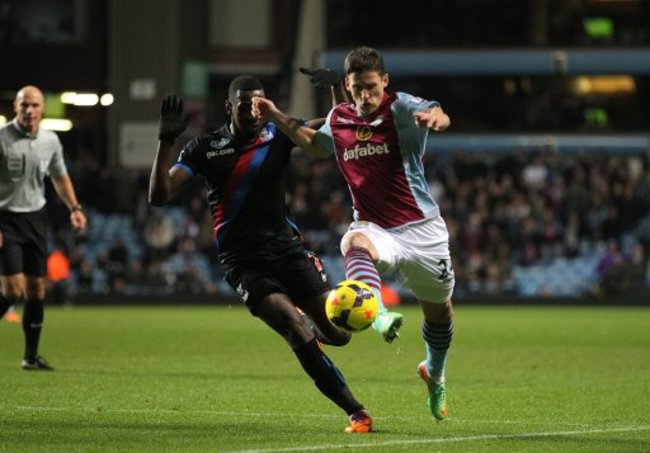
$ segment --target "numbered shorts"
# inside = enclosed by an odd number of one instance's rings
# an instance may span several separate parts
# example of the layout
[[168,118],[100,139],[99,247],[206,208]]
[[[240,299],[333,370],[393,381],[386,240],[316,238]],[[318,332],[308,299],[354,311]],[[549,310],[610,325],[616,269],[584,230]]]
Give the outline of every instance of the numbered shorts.
[[5,211],[0,211],[0,231],[2,235],[2,246],[0,250],[0,274],[7,276],[22,273],[29,276],[41,277],[46,275],[47,245],[46,235],[47,231],[47,217],[44,209],[35,212],[25,213],[17,213]]
[[451,262],[449,248],[449,234],[445,223],[441,215],[426,220],[393,229],[387,230],[371,222],[353,222],[350,226],[348,231],[362,232],[372,242],[379,254],[377,269],[380,273],[387,272],[398,272],[403,279],[403,287],[410,289],[418,300],[434,303],[445,303],[452,295],[455,282],[455,277]]
[[314,254],[301,248],[274,259],[254,257],[238,259],[235,263],[228,265],[226,271],[226,280],[251,312],[255,314],[257,306],[262,299],[272,293],[282,293],[287,295],[295,305],[300,305],[317,297],[330,290],[325,271],[318,257]]

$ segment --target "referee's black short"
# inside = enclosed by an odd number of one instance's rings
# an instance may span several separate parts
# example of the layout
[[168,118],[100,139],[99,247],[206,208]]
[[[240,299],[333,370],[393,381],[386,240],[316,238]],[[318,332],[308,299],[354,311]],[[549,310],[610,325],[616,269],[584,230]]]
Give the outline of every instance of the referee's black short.
[[298,303],[311,300],[330,290],[325,271],[318,257],[314,254],[299,247],[275,259],[263,258],[239,259],[235,262],[230,264],[226,270],[226,280],[237,293],[250,311],[255,314],[257,304],[265,297],[273,293],[282,293],[287,295],[294,303]]
[[2,235],[2,246],[0,250],[0,274],[7,276],[22,273],[29,276],[41,277],[46,275],[47,267],[47,218],[45,208],[35,212],[25,213],[18,213],[6,211],[0,211],[0,231]]

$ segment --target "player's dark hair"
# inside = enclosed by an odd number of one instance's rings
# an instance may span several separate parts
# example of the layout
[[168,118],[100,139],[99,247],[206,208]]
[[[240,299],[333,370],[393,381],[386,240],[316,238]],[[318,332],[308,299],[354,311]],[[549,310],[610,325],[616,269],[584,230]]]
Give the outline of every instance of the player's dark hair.
[[365,47],[359,47],[349,52],[345,59],[344,70],[346,75],[353,73],[360,73],[368,71],[376,71],[381,75],[385,74],[383,56],[376,50],[375,48]]
[[231,82],[229,86],[228,93],[228,99],[233,100],[237,98],[238,91],[251,91],[258,90],[265,91],[262,82],[257,78],[253,76],[246,75],[242,75],[234,78]]

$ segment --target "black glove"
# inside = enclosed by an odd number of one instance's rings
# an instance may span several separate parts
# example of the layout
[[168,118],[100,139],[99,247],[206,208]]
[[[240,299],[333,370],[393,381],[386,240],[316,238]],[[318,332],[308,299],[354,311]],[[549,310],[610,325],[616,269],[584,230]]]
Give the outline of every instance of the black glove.
[[338,86],[341,80],[341,75],[337,72],[326,68],[322,69],[310,69],[301,67],[299,70],[302,73],[309,76],[311,81],[316,88],[327,88],[333,86]]
[[161,103],[159,125],[158,139],[163,142],[173,143],[176,138],[184,131],[187,125],[187,117],[183,118],[183,99],[173,94],[166,96]]

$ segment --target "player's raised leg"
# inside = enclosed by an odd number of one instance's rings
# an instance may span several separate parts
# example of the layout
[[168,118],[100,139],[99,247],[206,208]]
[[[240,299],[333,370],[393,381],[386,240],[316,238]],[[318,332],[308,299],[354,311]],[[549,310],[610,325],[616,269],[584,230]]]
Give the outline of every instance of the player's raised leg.
[[387,311],[383,303],[381,292],[381,279],[375,265],[379,258],[378,252],[366,235],[357,231],[348,231],[341,241],[341,248],[344,254],[346,270],[346,279],[363,281],[372,289],[379,303],[379,313],[373,324],[373,329],[381,335],[386,342],[390,342],[399,337],[399,330],[403,324],[403,316],[399,313]]
[[334,346],[343,346],[349,343],[351,335],[335,327],[327,318],[325,308],[325,302],[329,293],[327,292],[301,305],[300,307],[304,313],[313,324],[313,329],[316,336],[317,340],[324,344]]

